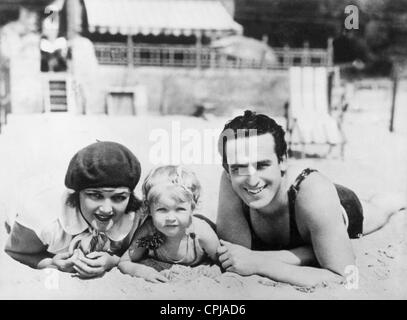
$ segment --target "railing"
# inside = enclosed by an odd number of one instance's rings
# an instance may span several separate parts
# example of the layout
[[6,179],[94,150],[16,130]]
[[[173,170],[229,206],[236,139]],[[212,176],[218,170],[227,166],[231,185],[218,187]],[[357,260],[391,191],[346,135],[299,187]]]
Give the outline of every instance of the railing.
[[[328,50],[320,49],[298,48],[274,48],[273,51],[277,61],[247,59],[243,59],[222,53],[217,49],[204,46],[198,49],[196,46],[174,45],[158,45],[136,44],[130,49],[123,43],[95,43],[95,49],[97,58],[100,64],[107,65],[122,65],[149,66],[181,67],[192,68],[238,68],[261,69],[283,69],[295,65],[301,65],[322,66],[329,65],[330,62]],[[129,51],[134,55],[129,59]]]

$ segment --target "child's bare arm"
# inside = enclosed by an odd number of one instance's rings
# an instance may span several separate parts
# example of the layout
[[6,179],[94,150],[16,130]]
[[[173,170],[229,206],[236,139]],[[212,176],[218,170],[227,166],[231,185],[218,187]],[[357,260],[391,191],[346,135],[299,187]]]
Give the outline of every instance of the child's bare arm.
[[137,277],[142,278],[148,281],[156,283],[162,282],[166,282],[169,280],[168,279],[153,268],[139,263],[133,262],[126,260],[128,261],[121,261],[118,266],[119,270],[124,274],[128,274],[132,276],[133,277]]
[[146,255],[147,249],[143,247],[139,247],[138,240],[145,236],[149,234],[149,225],[142,225],[136,232],[133,240],[129,248],[122,256],[118,264],[118,268],[123,274],[127,274],[133,277],[138,277],[143,278],[148,281],[157,283],[160,282],[166,282],[169,280],[166,278],[153,268],[139,263]]
[[134,237],[128,249],[122,256],[120,259],[119,264],[119,270],[120,268],[120,264],[124,263],[125,262],[137,262],[141,260],[144,256],[146,253],[147,249],[143,247],[140,247],[138,243],[139,239],[148,235],[149,229],[150,228],[146,225],[142,225],[138,230],[136,230]]
[[167,282],[168,279],[166,278],[153,268],[142,264],[138,263],[145,255],[146,249],[138,247],[134,248],[135,244],[133,244],[122,256],[118,265],[118,269],[124,274],[127,274],[133,277],[138,277],[143,278],[148,281],[157,283],[160,282]]
[[196,223],[198,235],[199,242],[201,246],[208,255],[213,261],[217,261],[217,248],[218,248],[220,244],[219,239],[217,235],[213,229],[209,226],[209,224],[202,220],[198,219],[194,220],[195,224]]
[[144,256],[146,252],[146,250],[147,249],[138,247],[136,243],[134,242],[133,242],[127,251],[124,253],[120,259],[119,264],[120,266],[120,263],[128,261],[131,262],[137,262],[141,260]]
[[139,248],[134,240],[129,249],[122,256],[118,265],[118,269],[124,274],[127,274],[133,277],[139,277],[151,282],[165,282],[168,280],[153,268],[139,263],[138,262],[145,256],[146,250],[145,248]]

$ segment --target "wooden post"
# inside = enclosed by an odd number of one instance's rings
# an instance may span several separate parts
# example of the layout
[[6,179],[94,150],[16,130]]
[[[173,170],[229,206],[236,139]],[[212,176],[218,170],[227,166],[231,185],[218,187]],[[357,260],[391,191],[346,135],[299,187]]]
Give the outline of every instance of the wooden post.
[[[216,49],[211,47],[209,47],[209,59],[210,59],[209,63],[209,67],[211,68],[215,68],[216,66]],[[214,34],[211,34],[211,38],[210,43],[213,43],[216,39],[216,38]]]
[[327,64],[328,66],[332,66],[334,61],[334,54],[333,43],[333,39],[331,36],[327,41]]
[[389,131],[392,132],[394,131],[394,122],[395,108],[397,95],[398,83],[398,72],[397,68],[398,68],[397,62],[393,62],[392,81],[393,86],[392,87],[392,98],[391,109],[390,120]]
[[127,63],[128,67],[132,67],[133,65],[133,44],[132,35],[131,31],[130,31],[127,37]]
[[202,44],[202,34],[199,30],[196,35],[196,66],[199,70],[201,67],[201,62]]
[[172,68],[173,67],[175,66],[175,62],[174,55],[175,57],[174,50],[173,48],[169,48],[168,55],[169,53],[169,64]]
[[67,30],[67,39],[70,40],[74,38],[80,30],[80,20],[79,22],[80,14],[80,5],[78,0],[67,0],[66,3],[66,8]]
[[284,67],[288,67],[292,64],[291,63],[289,56],[289,46],[286,44],[285,46],[284,44],[283,60],[283,65]]
[[[266,56],[267,52],[265,48],[262,52],[260,62],[260,67],[261,69],[265,69],[266,67]],[[262,38],[262,42],[268,47],[268,36],[267,34],[263,34]]]
[[304,65],[306,66],[310,65],[311,61],[310,56],[309,46],[309,42],[307,41],[305,41],[303,45],[303,51],[301,65],[304,66]]
[[166,75],[165,74],[162,78],[160,95],[160,104],[159,108],[160,112],[160,115],[167,115],[168,113],[168,104],[166,95],[167,91],[167,80],[168,76]]
[[210,68],[215,68],[216,66],[216,62],[215,58],[216,60],[216,56],[215,49],[214,48],[210,48]]

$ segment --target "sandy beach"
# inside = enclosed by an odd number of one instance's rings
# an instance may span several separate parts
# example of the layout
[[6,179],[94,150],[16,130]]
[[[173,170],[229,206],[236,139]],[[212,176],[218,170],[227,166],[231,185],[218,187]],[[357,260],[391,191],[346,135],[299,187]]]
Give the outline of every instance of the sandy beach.
[[[382,229],[368,236],[352,241],[357,258],[359,280],[356,288],[350,289],[342,285],[333,285],[317,288],[298,288],[257,276],[245,277],[230,273],[222,273],[217,266],[201,266],[194,268],[176,266],[163,271],[170,280],[167,284],[154,284],[122,274],[116,268],[98,279],[84,280],[53,270],[34,270],[13,260],[1,250],[0,255],[0,299],[237,299],[407,299],[407,245],[406,241],[407,223],[404,213],[400,212]],[[190,159],[192,163],[186,164],[195,170],[203,186],[202,202],[198,211],[215,221],[218,192],[218,181],[223,168],[216,161],[216,145],[204,137],[218,134],[227,118],[215,118],[210,121],[184,116],[155,116],[133,117],[127,116],[78,116],[63,114],[38,114],[34,115],[10,115],[8,124],[0,136],[0,209],[0,244],[3,249],[7,234],[3,226],[5,219],[13,220],[12,206],[39,185],[52,184],[63,188],[63,177],[70,158],[79,149],[96,140],[111,140],[126,144],[139,158],[143,168],[142,180],[158,159],[177,162],[176,144],[170,143],[167,157],[153,153],[153,146],[157,146],[157,136],[164,140],[163,132],[184,136],[187,145],[195,132],[200,132],[199,139],[191,143],[205,152],[188,154],[183,159]],[[390,107],[387,99],[385,104],[371,93],[370,99],[365,99],[358,110],[350,110],[345,114],[344,128],[348,141],[343,161],[334,155],[324,158],[290,159],[290,165],[301,167],[315,167],[334,181],[353,188],[363,199],[379,192],[407,192],[407,130],[405,123],[407,116],[407,90],[400,90],[396,113],[395,132],[390,133],[388,129]],[[140,195],[140,183],[135,192]]]

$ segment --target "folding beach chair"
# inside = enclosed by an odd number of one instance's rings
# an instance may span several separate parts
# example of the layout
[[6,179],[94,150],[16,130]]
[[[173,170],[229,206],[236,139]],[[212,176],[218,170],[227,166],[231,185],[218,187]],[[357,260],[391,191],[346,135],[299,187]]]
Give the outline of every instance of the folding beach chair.
[[[328,146],[327,156],[331,152],[334,146],[340,146],[340,157],[344,158],[344,148],[346,141],[342,127],[343,113],[346,109],[345,101],[341,100],[341,105],[334,108],[330,104],[331,100],[327,93],[333,91],[330,85],[328,68],[324,67],[310,67],[290,67],[289,71],[290,91],[290,101],[287,105],[286,114],[289,153],[293,146],[300,145],[302,156],[306,155],[307,146]],[[339,111],[335,116],[334,113],[335,109]]]

